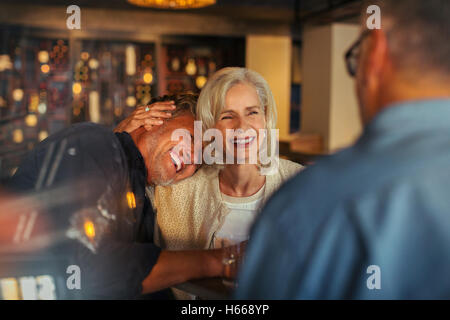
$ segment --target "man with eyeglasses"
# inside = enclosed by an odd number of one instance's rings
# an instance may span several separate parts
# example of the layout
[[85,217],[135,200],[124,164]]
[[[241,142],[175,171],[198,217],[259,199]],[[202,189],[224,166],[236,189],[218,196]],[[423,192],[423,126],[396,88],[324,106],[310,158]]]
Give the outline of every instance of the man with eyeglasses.
[[252,231],[236,297],[255,299],[450,299],[450,36],[450,0],[372,0],[367,5],[377,4],[381,8],[382,28],[378,30],[365,30],[346,55],[347,70],[355,79],[364,131],[355,145],[317,163],[301,173],[282,187],[268,203]]

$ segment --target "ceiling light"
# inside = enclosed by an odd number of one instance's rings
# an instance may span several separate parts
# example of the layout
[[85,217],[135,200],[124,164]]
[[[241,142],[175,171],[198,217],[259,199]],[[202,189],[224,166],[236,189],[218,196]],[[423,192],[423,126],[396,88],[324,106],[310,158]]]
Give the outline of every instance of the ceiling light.
[[126,0],[130,3],[137,6],[146,7],[150,7],[164,9],[186,9],[199,8],[216,4],[216,0]]

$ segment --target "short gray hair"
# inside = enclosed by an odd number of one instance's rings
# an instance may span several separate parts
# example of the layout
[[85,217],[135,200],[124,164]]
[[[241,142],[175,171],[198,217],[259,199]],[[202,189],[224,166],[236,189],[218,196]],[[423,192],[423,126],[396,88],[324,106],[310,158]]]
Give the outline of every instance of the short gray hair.
[[381,10],[382,29],[386,31],[390,52],[395,64],[399,69],[412,71],[418,74],[430,73],[437,73],[450,77],[450,0],[369,0],[364,7],[363,17],[367,17],[366,8],[370,5],[378,5]]
[[159,96],[153,99],[148,103],[151,104],[158,102],[170,101],[174,101],[174,105],[176,106],[176,109],[172,111],[172,118],[175,118],[186,111],[190,111],[196,117],[196,106],[198,98],[198,94],[184,93],[176,93],[178,94],[170,95]]

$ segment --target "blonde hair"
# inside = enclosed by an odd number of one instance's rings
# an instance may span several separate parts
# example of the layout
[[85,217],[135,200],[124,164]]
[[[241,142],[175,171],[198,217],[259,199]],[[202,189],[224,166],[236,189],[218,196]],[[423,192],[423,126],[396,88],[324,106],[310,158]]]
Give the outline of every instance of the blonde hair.
[[[225,105],[225,98],[229,89],[238,84],[248,84],[255,88],[262,109],[265,115],[265,119],[267,132],[267,145],[272,146],[272,139],[276,139],[276,137],[272,137],[270,129],[275,129],[277,119],[276,104],[269,86],[266,80],[258,73],[247,68],[233,67],[226,67],[213,74],[202,89],[197,102],[196,111],[197,119],[202,121],[203,130],[213,128],[218,120]],[[270,147],[267,154],[270,155]]]

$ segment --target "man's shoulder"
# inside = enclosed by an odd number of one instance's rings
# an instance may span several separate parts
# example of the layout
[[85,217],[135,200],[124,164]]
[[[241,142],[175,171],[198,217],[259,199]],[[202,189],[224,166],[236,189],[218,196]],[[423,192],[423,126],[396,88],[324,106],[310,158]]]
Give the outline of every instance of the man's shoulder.
[[8,183],[8,187],[15,192],[31,192],[36,186],[56,189],[60,187],[69,189],[71,194],[68,200],[73,208],[78,206],[76,202],[89,204],[97,199],[108,186],[112,186],[112,191],[119,190],[126,176],[126,164],[118,140],[114,138],[114,134],[105,127],[90,123],[81,123],[66,128],[48,137],[25,156],[15,174]]
[[299,194],[299,188],[303,192],[321,192],[321,190],[333,188],[333,183],[337,183],[341,177],[345,176],[349,173],[353,171],[358,162],[355,158],[353,149],[349,148],[341,151],[335,154],[321,159],[311,166],[305,167],[296,164],[286,160],[280,159],[280,171],[286,172],[299,173],[283,185],[283,192],[282,193],[297,195]]
[[[71,125],[68,127],[54,133],[37,145],[33,151],[38,153],[43,151],[56,144],[59,144],[65,140],[64,144],[69,145],[74,143],[89,148],[90,151],[95,152],[102,152],[100,151],[114,146],[110,143],[107,142],[116,141],[115,136],[111,129],[105,126],[89,122],[84,122]],[[88,147],[93,145],[97,145],[98,147],[90,148]]]
[[109,128],[105,126],[98,124],[90,122],[83,122],[81,123],[77,123],[70,126],[62,130],[47,138],[49,140],[53,140],[60,139],[66,137],[76,136],[80,139],[85,139],[88,141],[95,140],[96,137],[114,137],[113,131]]
[[264,219],[268,219],[286,227],[286,223],[294,227],[297,224],[291,222],[296,219],[302,219],[307,215],[311,219],[315,219],[322,215],[330,214],[330,207],[344,201],[360,190],[358,186],[359,177],[357,165],[359,161],[353,148],[348,148],[328,157],[318,160],[315,164],[305,168],[301,167],[297,168],[299,172],[283,184],[272,198],[268,202],[266,208],[263,213]]
[[[306,215],[309,221],[330,216],[337,208],[341,208],[350,204],[360,204],[368,202],[386,202],[386,194],[395,194],[406,189],[410,192],[421,192],[431,187],[425,184],[432,179],[438,180],[438,176],[450,174],[450,169],[447,169],[450,156],[447,151],[440,154],[426,155],[418,153],[414,145],[398,150],[395,145],[377,150],[365,150],[365,145],[357,144],[331,156],[321,159],[285,183],[268,203],[267,209],[264,213],[265,218],[275,223],[282,223],[284,227],[295,226],[295,220],[303,221]],[[441,187],[447,189],[450,185],[441,179],[439,183]]]
[[60,159],[62,164],[66,164],[70,162],[72,167],[78,166],[80,170],[93,161],[106,166],[108,162],[112,161],[119,150],[119,143],[110,129],[104,126],[93,123],[85,122],[72,125],[53,134],[41,142],[32,150],[28,153],[22,162],[20,168],[38,172],[46,157],[53,163],[56,159]]

